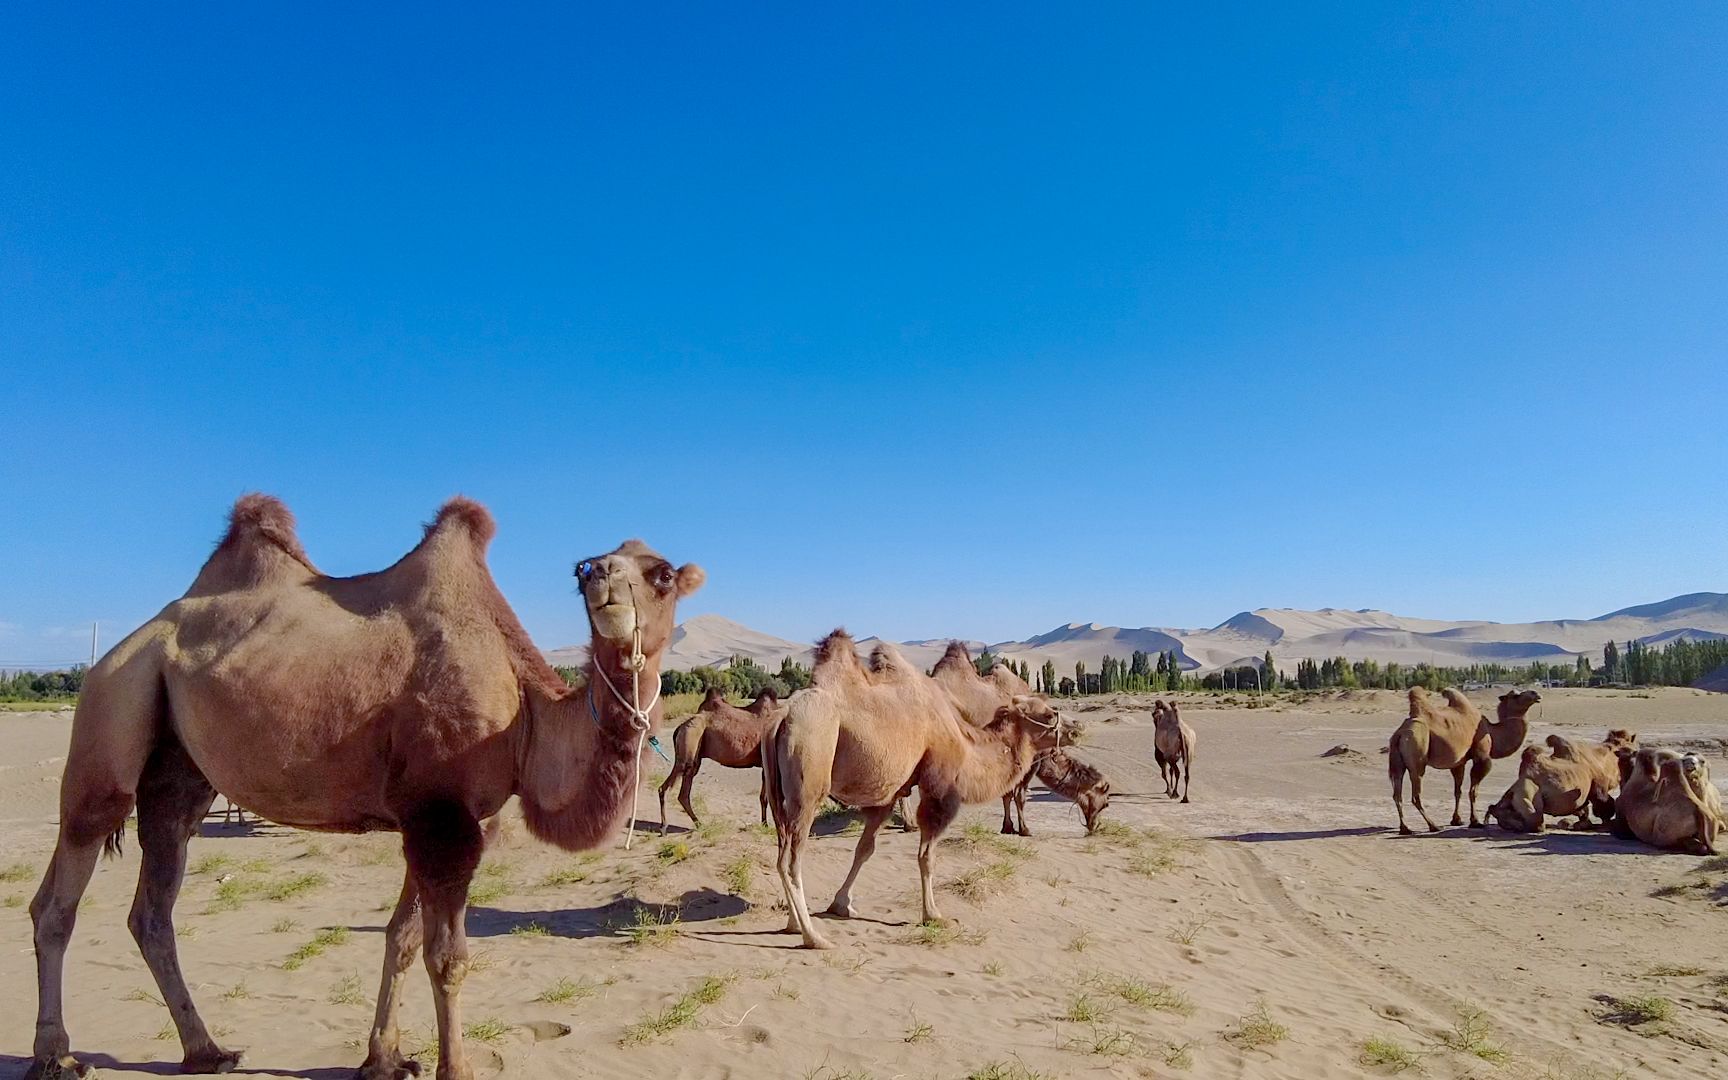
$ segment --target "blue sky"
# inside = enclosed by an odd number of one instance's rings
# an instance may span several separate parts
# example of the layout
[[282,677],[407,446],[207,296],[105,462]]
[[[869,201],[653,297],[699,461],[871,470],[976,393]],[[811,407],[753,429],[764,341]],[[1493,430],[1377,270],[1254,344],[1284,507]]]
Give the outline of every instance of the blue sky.
[[0,27],[0,368],[9,396],[0,449],[0,662],[75,659],[91,619],[129,629],[185,588],[239,493],[267,489],[295,507],[306,545],[327,573],[369,571],[398,557],[445,496],[467,492],[499,517],[494,572],[538,641],[559,646],[585,637],[569,564],[634,534],[711,574],[684,614],[712,611],[797,639],[843,622],[862,634],[1019,638],[1067,621],[1207,626],[1249,606],[1376,606],[1431,617],[1575,617],[1728,583],[1723,572],[1728,319],[1728,16],[1719,5],[1302,5],[1298,8],[992,5],[520,8],[510,15],[446,7],[8,8]]

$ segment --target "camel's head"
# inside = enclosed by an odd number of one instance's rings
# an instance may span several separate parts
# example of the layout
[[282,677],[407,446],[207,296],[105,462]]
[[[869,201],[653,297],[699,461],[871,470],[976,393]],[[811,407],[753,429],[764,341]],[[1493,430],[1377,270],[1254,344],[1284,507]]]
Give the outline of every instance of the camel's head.
[[1680,765],[1682,770],[1695,787],[1710,784],[1708,764],[1703,756],[1695,752],[1689,751],[1680,756]]
[[1541,698],[1538,691],[1532,690],[1510,691],[1500,696],[1497,707],[1498,719],[1503,722],[1510,719],[1522,719],[1533,706],[1540,702]]
[[1078,803],[1084,818],[1086,833],[1092,836],[1104,810],[1109,807],[1109,781],[1102,781],[1081,795]]
[[695,592],[705,580],[704,570],[692,563],[678,568],[638,540],[628,540],[611,553],[582,560],[575,569],[595,637],[619,650],[630,650],[637,636],[643,654],[654,655],[665,649],[675,625],[676,601]]
[[1620,783],[1624,785],[1632,776],[1636,768],[1636,756],[1638,752],[1634,747],[1624,745],[1613,748],[1617,759]]
[[1153,719],[1155,724],[1159,725],[1179,722],[1179,708],[1175,703],[1166,701],[1158,698],[1154,703],[1152,710]]
[[1047,701],[1035,694],[1013,695],[1009,701],[998,708],[994,718],[995,724],[1013,724],[1031,736],[1038,749],[1053,748],[1057,743],[1057,735],[1060,730],[1060,717]]
[[1615,729],[1607,732],[1603,741],[1605,745],[1617,752],[1622,747],[1636,747],[1637,733],[1628,729]]

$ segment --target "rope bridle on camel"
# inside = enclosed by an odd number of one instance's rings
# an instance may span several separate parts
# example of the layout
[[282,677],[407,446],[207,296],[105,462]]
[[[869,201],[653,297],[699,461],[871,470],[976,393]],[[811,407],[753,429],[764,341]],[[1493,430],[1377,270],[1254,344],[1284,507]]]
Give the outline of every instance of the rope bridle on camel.
[[[640,614],[636,601],[634,583],[630,582],[632,617],[631,651],[626,664],[630,671],[631,695],[628,700],[612,682],[598,658],[594,658],[593,669],[617,701],[628,711],[630,727],[637,735],[632,762],[632,807],[624,846],[627,851],[631,848],[639,810],[641,754],[652,726],[651,712],[658,703],[661,689],[657,681],[646,705],[641,704],[640,675],[646,666],[646,657],[642,649]],[[594,698],[593,687],[591,683],[588,689],[590,714],[597,727],[603,728]]]

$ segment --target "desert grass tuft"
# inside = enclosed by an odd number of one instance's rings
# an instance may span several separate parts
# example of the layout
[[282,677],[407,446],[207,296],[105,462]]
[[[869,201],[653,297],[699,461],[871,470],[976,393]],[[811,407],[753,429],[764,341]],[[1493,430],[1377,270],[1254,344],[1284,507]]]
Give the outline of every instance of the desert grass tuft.
[[1682,977],[1694,977],[1704,974],[1703,969],[1695,966],[1685,965],[1668,965],[1664,964],[1654,966],[1645,973],[1646,977],[1659,978]]
[[309,941],[298,948],[282,962],[282,969],[292,971],[298,969],[330,949],[346,942],[350,935],[346,927],[335,926],[322,929]]
[[911,944],[938,947],[952,944],[973,945],[983,944],[988,935],[986,931],[964,931],[957,925],[951,922],[934,922],[926,921],[916,925],[903,940],[906,944]]
[[535,921],[530,921],[525,923],[519,923],[512,926],[509,931],[510,935],[520,937],[547,937],[552,935],[549,928],[543,924]]
[[263,896],[272,901],[283,902],[294,898],[304,893],[328,884],[329,879],[324,873],[309,872],[294,875],[264,887]]
[[221,995],[224,1000],[244,1000],[250,998],[251,994],[244,980],[232,986]]
[[667,839],[660,843],[655,854],[660,863],[664,865],[674,865],[690,858],[693,853],[693,848],[687,841],[679,839]]
[[1172,1043],[1167,1043],[1158,1051],[1158,1055],[1165,1065],[1173,1069],[1184,1070],[1191,1068],[1193,1064],[1193,1057],[1191,1051],[1193,1041],[1186,1041],[1180,1044]]
[[546,1004],[561,1004],[594,996],[596,989],[587,979],[576,981],[564,976],[534,998],[534,1002]]
[[283,917],[271,925],[271,932],[278,933],[290,933],[300,929],[300,924],[297,920],[287,917]]
[[735,977],[731,975],[709,975],[689,991],[658,1013],[630,1026],[620,1041],[622,1045],[636,1045],[670,1033],[693,1024],[702,1009],[721,1000]]
[[722,868],[721,875],[730,893],[736,896],[743,897],[749,891],[753,881],[755,866],[754,857],[747,853],[741,853]]
[[950,891],[973,903],[979,903],[1001,892],[1014,877],[1018,869],[1017,863],[1011,858],[1002,858],[966,871],[944,886]]
[[909,1044],[920,1044],[928,1041],[933,1037],[934,1031],[933,1025],[919,1020],[913,1015],[912,1023],[903,1037],[903,1042]]
[[624,935],[631,946],[650,946],[661,947],[669,944],[682,933],[681,916],[677,908],[669,908],[659,911],[647,906],[638,906],[633,910],[631,923],[624,927]]
[[1107,1017],[1112,1010],[1086,993],[1082,992],[1071,999],[1062,1019],[1074,1023],[1095,1023]]
[[1213,921],[1209,915],[1205,917],[1190,918],[1171,930],[1169,936],[1172,941],[1184,945],[1192,945],[1197,936]]
[[1673,1017],[1675,1006],[1671,1000],[1658,996],[1641,996],[1630,998],[1608,999],[1613,1008],[1599,1019],[1605,1022],[1634,1026],[1665,1023]]
[[552,870],[543,877],[539,885],[544,888],[556,888],[580,883],[586,881],[589,876],[589,870],[578,864],[572,864]]
[[1093,943],[1091,931],[1082,931],[1071,938],[1065,947],[1066,951],[1077,953],[1084,953]]
[[1133,1006],[1186,1016],[1192,1014],[1194,1007],[1187,995],[1166,984],[1152,984],[1137,978],[1097,973],[1082,980],[1084,982]]
[[1366,1040],[1359,1055],[1359,1063],[1368,1068],[1387,1067],[1395,1074],[1414,1068],[1420,1068],[1420,1055],[1389,1038],[1377,1036]]
[[1272,1018],[1266,1003],[1261,1000],[1251,1012],[1241,1018],[1236,1029],[1225,1033],[1225,1038],[1246,1050],[1262,1049],[1282,1041],[1289,1036],[1289,1029]]
[[494,1017],[486,1017],[463,1026],[463,1035],[467,1039],[489,1044],[498,1043],[510,1030],[512,1026]]
[[367,1003],[362,993],[359,977],[351,974],[333,984],[327,999],[330,1004],[339,1005],[363,1005]]
[[230,855],[222,853],[217,853],[204,856],[190,866],[187,872],[190,875],[208,875],[219,874],[235,865],[235,859]]
[[1124,1057],[1141,1053],[1141,1048],[1134,1034],[1118,1026],[1094,1022],[1089,1025],[1085,1034],[1068,1038],[1063,1048],[1096,1056]]
[[1049,1074],[1033,1071],[1017,1059],[1011,1062],[991,1062],[968,1073],[965,1080],[1052,1080]]

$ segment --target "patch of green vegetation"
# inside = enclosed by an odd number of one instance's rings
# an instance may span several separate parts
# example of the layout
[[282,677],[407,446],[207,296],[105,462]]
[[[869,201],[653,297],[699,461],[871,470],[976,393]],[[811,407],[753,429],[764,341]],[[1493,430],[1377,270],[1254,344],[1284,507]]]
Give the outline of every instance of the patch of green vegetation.
[[216,853],[204,856],[190,866],[187,872],[190,875],[210,875],[219,874],[235,865],[235,860],[232,856],[222,853]]
[[1170,940],[1183,945],[1191,945],[1202,930],[1209,926],[1212,920],[1210,916],[1196,918],[1190,918],[1170,931]]
[[1419,1068],[1421,1056],[1389,1038],[1378,1036],[1365,1040],[1358,1061],[1365,1067],[1388,1067],[1394,1073],[1400,1073],[1409,1069]]
[[537,1003],[549,1004],[561,1004],[594,996],[596,989],[586,978],[577,982],[565,977],[560,979],[534,998]]
[[975,945],[982,944],[988,934],[983,931],[964,932],[958,924],[946,920],[941,922],[931,921],[919,922],[902,941],[907,944],[940,947],[952,944]]
[[1073,1023],[1096,1023],[1109,1015],[1111,1009],[1092,998],[1089,994],[1082,992],[1071,999],[1063,1019]]
[[1129,858],[1127,869],[1133,874],[1148,877],[1156,877],[1176,868],[1178,864],[1174,856],[1166,851],[1138,851]]
[[733,980],[733,975],[710,975],[670,1005],[656,1014],[630,1026],[620,1041],[622,1045],[635,1045],[663,1036],[692,1024],[702,1009],[721,1000]]
[[1187,995],[1166,984],[1153,984],[1140,979],[1098,973],[1085,978],[1084,982],[1133,1006],[1187,1016],[1192,1014],[1193,1006]]
[[285,959],[282,965],[284,970],[297,970],[311,960],[321,955],[331,948],[345,943],[350,936],[347,927],[326,927],[321,930],[309,941],[298,948]]
[[12,894],[0,899],[0,907],[11,908],[18,908],[23,906],[25,902],[25,894]]
[[271,932],[278,933],[290,933],[299,929],[300,925],[298,921],[292,918],[285,917],[276,921],[270,928]]
[[1246,1050],[1262,1049],[1282,1041],[1290,1035],[1288,1027],[1272,1019],[1266,1002],[1260,1001],[1254,1009],[1240,1020],[1236,1029],[1225,1034],[1225,1038]]
[[1002,975],[1004,969],[1002,964],[997,961],[992,961],[984,965],[982,969],[983,974],[993,977],[997,977]]
[[1017,1059],[1012,1062],[992,1062],[978,1068],[967,1074],[966,1080],[1053,1080],[1048,1074],[1033,1071]]
[[362,996],[359,976],[349,975],[339,980],[332,986],[327,999],[330,1004],[339,1005],[365,1005],[367,1000]]
[[747,853],[741,853],[722,868],[721,875],[731,895],[744,897],[752,885],[755,866],[754,857]]
[[244,981],[243,981],[231,987],[220,996],[227,1000],[241,1000],[250,998],[250,992]]
[[233,876],[219,883],[205,912],[210,913],[239,910],[246,900],[258,894],[263,889],[263,884],[251,878],[240,876]]
[[309,872],[294,875],[266,886],[263,894],[268,900],[280,902],[292,899],[304,893],[328,884],[329,879],[325,874],[317,872]]
[[1675,1007],[1671,1000],[1658,996],[1643,996],[1639,997],[1614,999],[1614,1010],[1602,1018],[1606,1021],[1633,1026],[1648,1024],[1662,1024],[1673,1018]]
[[1074,953],[1084,953],[1093,943],[1091,931],[1082,931],[1074,936],[1065,946],[1065,950]]
[[512,936],[525,937],[547,937],[552,935],[550,929],[543,924],[538,922],[531,921],[524,923],[519,923],[512,926],[509,931]]
[[674,865],[690,858],[693,853],[693,849],[687,841],[679,839],[667,839],[660,843],[655,854],[662,865]]
[[903,1038],[903,1042],[910,1044],[917,1044],[929,1041],[933,1037],[934,1029],[931,1024],[917,1020],[914,1015],[913,1021]]
[[489,1044],[498,1043],[511,1030],[510,1025],[494,1017],[486,1017],[464,1026],[463,1033],[465,1038]]
[[1693,977],[1703,974],[1703,969],[1688,965],[1664,965],[1655,965],[1646,972],[1646,976],[1655,978],[1674,977]]
[[507,877],[499,876],[488,876],[484,877],[477,875],[470,883],[467,899],[469,905],[486,905],[494,902],[509,894],[512,886]]
[[1138,1054],[1141,1048],[1134,1034],[1121,1027],[1093,1022],[1084,1035],[1070,1037],[1064,1044],[1064,1049],[1088,1054],[1115,1057],[1123,1057]]
[[1191,1051],[1192,1041],[1186,1041],[1180,1044],[1166,1043],[1158,1052],[1160,1057],[1168,1067],[1181,1070],[1185,1070],[1193,1066],[1193,1059]]
[[1017,862],[1010,858],[1004,858],[969,869],[945,885],[948,890],[973,903],[978,903],[1000,892],[1014,877],[1018,870]]
[[675,908],[669,908],[659,911],[647,906],[639,906],[633,910],[631,923],[624,928],[624,935],[632,946],[663,946],[668,944],[682,932],[680,912]]
[[269,859],[262,857],[254,857],[239,864],[238,869],[241,873],[254,874],[261,874],[269,872],[274,866]]
[[549,888],[560,887],[576,884],[586,881],[589,876],[589,871],[580,865],[573,864],[555,869],[547,874],[541,881],[541,887]]

